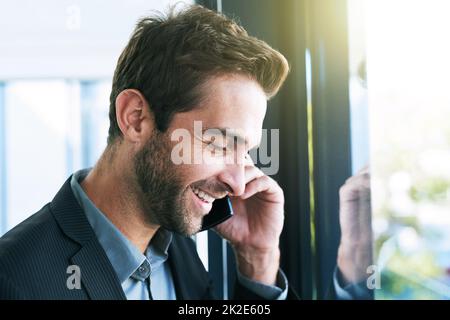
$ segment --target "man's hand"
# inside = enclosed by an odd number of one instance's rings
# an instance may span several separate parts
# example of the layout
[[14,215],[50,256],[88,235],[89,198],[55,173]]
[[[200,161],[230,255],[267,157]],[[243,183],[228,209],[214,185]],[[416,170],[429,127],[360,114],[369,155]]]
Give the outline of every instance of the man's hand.
[[372,239],[371,216],[370,179],[369,170],[367,166],[357,174],[349,178],[340,190],[340,214],[341,240],[338,252],[338,266],[346,283],[357,283],[366,279],[368,275],[367,270],[368,266],[372,264]]
[[231,198],[234,213],[233,217],[216,227],[217,232],[231,243],[235,252],[239,270],[244,276],[268,285],[274,285],[279,267],[280,252],[279,247],[279,238],[283,227],[284,217],[284,195],[282,190],[276,182],[254,166],[252,160],[248,159],[245,168],[246,186],[244,194]]

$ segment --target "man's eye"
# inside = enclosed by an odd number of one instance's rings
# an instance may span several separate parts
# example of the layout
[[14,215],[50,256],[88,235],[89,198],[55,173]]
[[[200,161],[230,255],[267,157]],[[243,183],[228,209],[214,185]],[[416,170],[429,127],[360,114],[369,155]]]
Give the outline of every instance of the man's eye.
[[203,142],[207,145],[212,147],[216,149],[221,149],[225,151],[227,148],[228,147],[226,141],[220,141],[224,139],[215,139],[215,137],[211,137],[211,138]]
[[215,148],[215,149],[224,151],[225,153],[227,150],[227,146],[225,145],[213,143],[210,144]]
[[203,141],[203,142],[207,147],[214,148],[216,150],[220,150],[224,152],[228,151],[227,150],[227,145],[226,145],[219,143],[216,142],[212,140],[207,140],[209,141]]

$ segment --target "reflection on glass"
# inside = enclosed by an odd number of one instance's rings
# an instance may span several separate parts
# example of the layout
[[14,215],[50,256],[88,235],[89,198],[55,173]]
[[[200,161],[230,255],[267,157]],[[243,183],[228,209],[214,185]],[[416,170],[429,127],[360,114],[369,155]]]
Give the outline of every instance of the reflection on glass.
[[443,1],[366,1],[367,55],[367,68],[370,121],[372,185],[373,227],[375,242],[375,263],[381,272],[381,288],[375,291],[376,299],[450,299],[450,127],[447,122],[450,117],[450,95],[448,84],[450,45],[446,40],[450,24],[446,14],[450,8],[450,3]]

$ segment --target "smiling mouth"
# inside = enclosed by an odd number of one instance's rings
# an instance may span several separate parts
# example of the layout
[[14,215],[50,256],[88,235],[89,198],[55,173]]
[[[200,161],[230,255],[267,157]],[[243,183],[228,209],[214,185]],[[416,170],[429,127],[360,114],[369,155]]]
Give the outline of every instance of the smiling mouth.
[[199,189],[191,186],[192,191],[194,192],[199,199],[207,203],[212,203],[216,198],[210,195],[202,190]]

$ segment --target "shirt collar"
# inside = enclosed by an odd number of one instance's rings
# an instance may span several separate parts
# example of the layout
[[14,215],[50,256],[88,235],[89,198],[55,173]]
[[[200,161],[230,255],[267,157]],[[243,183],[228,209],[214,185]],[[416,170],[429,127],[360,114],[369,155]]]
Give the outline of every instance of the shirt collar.
[[86,215],[89,222],[101,245],[105,251],[121,283],[129,279],[141,265],[149,260],[152,269],[155,269],[167,260],[168,254],[168,249],[172,240],[172,232],[159,228],[152,239],[149,246],[146,251],[146,255],[142,254],[137,247],[132,244],[118,229],[94,204],[88,197],[79,183],[87,176],[91,168],[78,171],[74,173],[71,179],[71,187],[76,198]]

